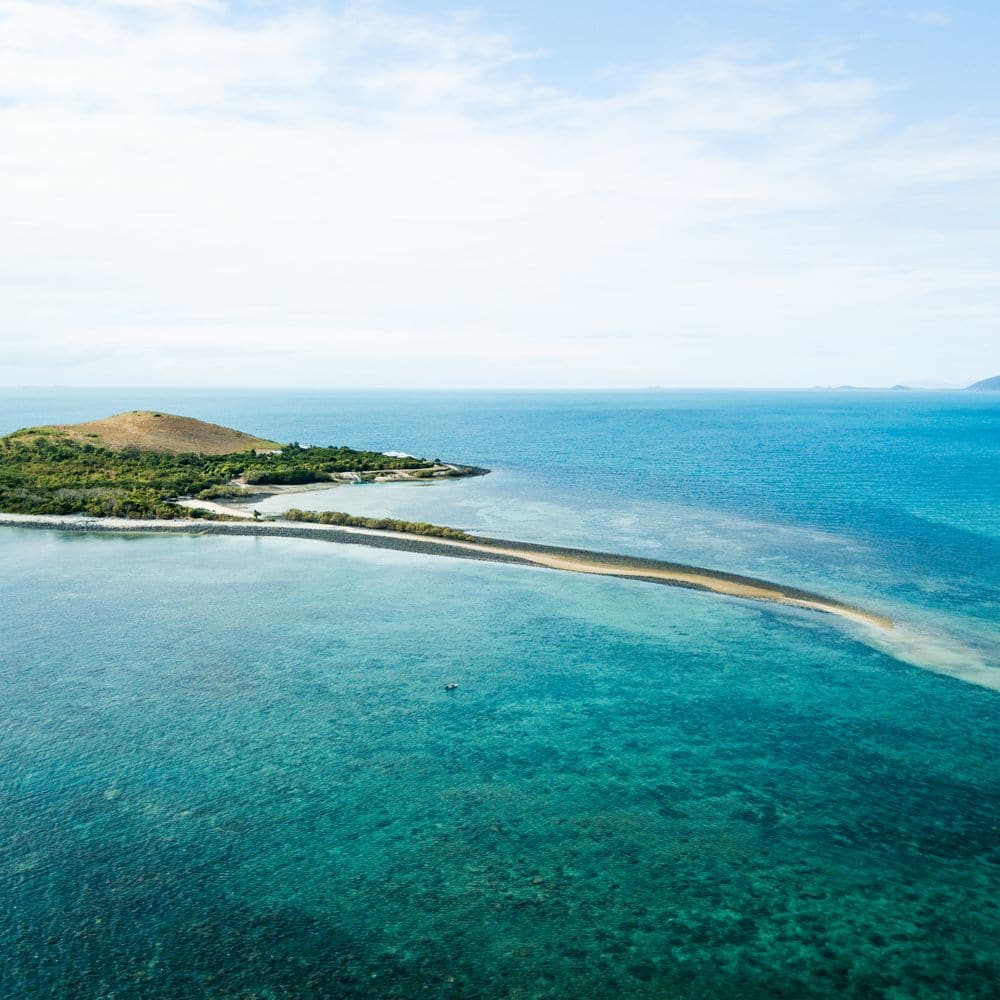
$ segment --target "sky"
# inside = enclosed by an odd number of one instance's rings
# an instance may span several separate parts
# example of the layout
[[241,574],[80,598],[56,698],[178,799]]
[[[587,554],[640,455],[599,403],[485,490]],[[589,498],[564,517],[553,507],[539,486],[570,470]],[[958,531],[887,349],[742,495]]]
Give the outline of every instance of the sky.
[[496,388],[772,387],[852,384],[953,386],[1000,373],[1000,5],[992,1],[931,4],[868,0],[634,0],[479,0],[478,4],[259,0],[0,0],[0,385],[106,385]]

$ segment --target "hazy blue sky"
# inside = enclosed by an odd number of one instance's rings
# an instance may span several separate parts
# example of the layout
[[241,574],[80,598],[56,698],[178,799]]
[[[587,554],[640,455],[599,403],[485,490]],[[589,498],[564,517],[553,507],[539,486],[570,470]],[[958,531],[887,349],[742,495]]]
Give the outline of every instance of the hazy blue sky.
[[1000,4],[750,0],[635,2],[323,3],[205,0],[0,0],[0,384],[577,386],[889,384],[900,381],[957,384],[1000,372]]

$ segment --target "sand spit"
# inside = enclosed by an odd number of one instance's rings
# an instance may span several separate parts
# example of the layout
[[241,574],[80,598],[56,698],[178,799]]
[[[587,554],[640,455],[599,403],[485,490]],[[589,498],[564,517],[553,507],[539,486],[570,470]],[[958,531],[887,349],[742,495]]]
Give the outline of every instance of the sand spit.
[[0,513],[0,525],[88,532],[158,533],[292,537],[510,564],[616,577],[699,590],[727,596],[824,613],[861,628],[856,637],[868,645],[900,661],[988,689],[1000,691],[1000,671],[986,662],[980,652],[964,646],[946,635],[932,635],[904,622],[895,627],[889,618],[827,597],[758,579],[697,567],[599,552],[561,548],[496,539],[484,539],[471,542],[370,529],[286,521],[253,521],[249,513],[219,506],[223,511],[244,518],[232,521],[99,519],[79,515],[53,516]]
[[[518,557],[527,562],[566,571],[628,578],[707,591],[733,597],[783,604],[836,615],[857,622],[885,629],[894,627],[891,619],[823,596],[758,579],[697,567],[586,550],[574,550],[501,540],[486,540],[491,551]],[[455,541],[456,545],[470,544]]]
[[855,622],[884,629],[893,627],[890,619],[826,597],[765,581],[702,568],[598,552],[552,547],[495,539],[470,542],[378,530],[284,521],[255,522],[136,520],[116,518],[95,518],[78,515],[40,515],[0,514],[0,525],[87,531],[249,535],[308,538],[431,554],[544,567],[569,572],[618,577],[707,591],[727,596],[786,605],[835,615]]
[[727,596],[830,614],[861,629],[856,638],[899,661],[994,691],[1000,691],[1000,670],[985,660],[982,652],[962,645],[947,635],[927,632],[918,625],[902,622],[895,625],[889,618],[827,597],[761,580],[702,568],[599,552],[543,546],[497,539],[484,539],[471,542],[368,529],[286,521],[253,521],[251,513],[218,505],[220,511],[243,518],[232,521],[99,519],[79,515],[51,516],[0,513],[0,525],[89,532],[162,533],[291,537],[512,564],[588,574],[603,575],[700,590]]

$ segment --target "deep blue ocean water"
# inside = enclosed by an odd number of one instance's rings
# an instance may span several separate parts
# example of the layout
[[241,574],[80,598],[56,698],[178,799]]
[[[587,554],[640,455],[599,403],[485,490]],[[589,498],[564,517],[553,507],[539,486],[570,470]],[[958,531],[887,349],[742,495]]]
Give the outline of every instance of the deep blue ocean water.
[[1000,693],[932,670],[1000,670],[1000,399],[968,393],[298,393],[120,390],[1,390],[0,434],[28,424],[88,419],[135,407],[185,413],[279,439],[391,449],[492,467],[489,477],[439,484],[348,487],[293,497],[297,505],[425,519],[504,537],[654,556],[796,584],[888,613],[901,624],[889,641],[820,616],[650,585],[288,539],[114,537],[0,528],[0,997],[993,997],[1000,977]]

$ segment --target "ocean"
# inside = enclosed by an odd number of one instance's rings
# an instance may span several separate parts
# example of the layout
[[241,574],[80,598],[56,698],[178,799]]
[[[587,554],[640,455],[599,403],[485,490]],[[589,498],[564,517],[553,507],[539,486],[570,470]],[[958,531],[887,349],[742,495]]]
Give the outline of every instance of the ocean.
[[992,997],[1000,977],[1000,692],[989,688],[1000,670],[1000,397],[962,392],[812,392],[452,393],[2,389],[0,434],[26,425],[92,419],[125,409],[155,409],[198,417],[276,439],[401,451],[492,468],[490,476],[442,483],[365,485],[266,500],[261,510],[298,506],[426,520],[493,536],[653,557],[766,578],[876,610],[899,623],[887,638],[821,615],[621,580],[280,538],[108,536],[0,528],[0,956],[0,997],[891,997]]

